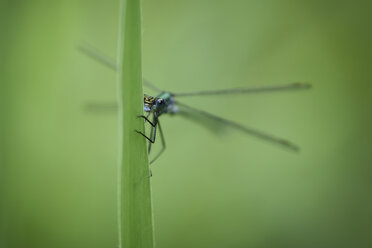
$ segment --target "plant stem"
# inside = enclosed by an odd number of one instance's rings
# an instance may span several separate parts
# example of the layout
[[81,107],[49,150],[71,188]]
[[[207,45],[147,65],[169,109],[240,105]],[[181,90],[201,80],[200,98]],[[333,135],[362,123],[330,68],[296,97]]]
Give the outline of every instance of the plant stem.
[[144,131],[144,124],[143,119],[136,117],[143,114],[143,101],[141,59],[141,7],[140,0],[121,0],[120,13],[120,21],[118,59],[119,114],[120,138],[118,194],[119,228],[119,247],[130,248],[135,248],[140,247],[149,248],[154,246],[153,231],[150,177],[145,139],[134,131],[139,130]]

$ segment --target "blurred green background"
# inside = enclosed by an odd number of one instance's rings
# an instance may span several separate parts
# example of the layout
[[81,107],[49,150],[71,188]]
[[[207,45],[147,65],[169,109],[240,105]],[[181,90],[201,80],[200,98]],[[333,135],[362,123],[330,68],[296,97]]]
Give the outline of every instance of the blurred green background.
[[[152,167],[152,184],[156,247],[372,247],[371,155],[372,123],[370,74],[372,51],[371,17],[372,3],[364,1],[215,0],[143,1],[143,74],[161,88],[178,92],[245,86],[280,84],[299,81],[310,82],[315,87],[308,91],[229,97],[184,98],[191,105],[291,140],[301,146],[301,153],[295,154],[234,131],[218,136],[204,127],[183,118],[163,116],[162,121],[168,147],[165,153]],[[84,110],[85,104],[92,102],[114,102],[116,98],[115,73],[81,54],[75,47],[82,42],[88,42],[112,57],[116,56],[118,25],[118,1],[48,1],[44,0],[12,1],[0,0],[0,111],[0,248],[42,247],[117,247],[116,198],[118,120],[114,111],[94,113]]]

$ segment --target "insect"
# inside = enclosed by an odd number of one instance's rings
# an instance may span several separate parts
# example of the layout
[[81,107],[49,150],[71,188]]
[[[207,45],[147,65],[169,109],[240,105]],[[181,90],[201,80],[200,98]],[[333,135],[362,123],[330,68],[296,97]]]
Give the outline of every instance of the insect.
[[[162,147],[160,151],[149,163],[153,163],[164,152],[166,145],[162,129],[158,118],[164,114],[178,114],[181,109],[198,114],[206,118],[233,128],[266,141],[276,144],[294,151],[299,151],[299,147],[291,142],[287,140],[253,129],[202,110],[187,105],[179,101],[178,98],[196,96],[221,95],[246,94],[253,93],[274,92],[279,91],[305,89],[311,88],[311,85],[307,83],[295,83],[284,85],[260,87],[247,87],[227,89],[190,92],[182,93],[175,93],[162,90],[157,87],[146,79],[143,79],[143,84],[147,87],[158,92],[157,96],[144,95],[144,111],[146,114],[137,117],[142,118],[151,125],[150,135],[148,136],[143,132],[136,130],[135,131],[149,141],[148,148],[148,152],[150,155],[152,144],[155,144],[158,129],[159,131]],[[86,46],[80,46],[79,48],[83,53],[112,69],[118,69],[114,60],[105,56],[92,47]]]

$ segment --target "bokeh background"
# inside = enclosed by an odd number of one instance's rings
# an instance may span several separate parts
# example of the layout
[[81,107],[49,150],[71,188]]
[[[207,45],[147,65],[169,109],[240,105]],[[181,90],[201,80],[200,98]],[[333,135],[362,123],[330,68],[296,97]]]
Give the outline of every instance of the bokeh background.
[[[167,151],[152,167],[152,186],[156,247],[372,247],[371,152],[371,60],[372,54],[371,1],[209,0],[192,1],[188,0],[143,0],[143,74],[160,88],[176,92],[246,86],[258,86],[302,81],[312,83],[313,89],[305,91],[226,97],[196,97],[185,99],[189,104],[255,128],[290,139],[301,146],[301,152],[296,154],[232,130],[217,135],[204,126],[181,117],[163,116],[162,121],[167,143]],[[117,247],[116,197],[118,121],[115,111],[86,111],[86,103],[116,102],[116,76],[114,72],[80,53],[76,47],[83,42],[93,45],[112,58],[116,56],[118,25],[118,1],[91,1],[1,0],[0,5],[0,106],[1,110],[0,147],[0,248]]]

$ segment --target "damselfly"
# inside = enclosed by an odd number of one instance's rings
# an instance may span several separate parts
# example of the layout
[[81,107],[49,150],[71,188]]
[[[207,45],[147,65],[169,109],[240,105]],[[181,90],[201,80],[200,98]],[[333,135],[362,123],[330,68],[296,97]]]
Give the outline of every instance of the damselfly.
[[[192,107],[180,102],[178,98],[182,97],[193,96],[220,95],[241,94],[258,93],[291,90],[308,89],[312,86],[307,83],[295,83],[284,85],[260,87],[247,87],[227,89],[202,91],[181,93],[175,93],[163,90],[157,87],[146,79],[143,79],[143,84],[147,87],[159,93],[155,96],[144,95],[144,111],[146,114],[137,117],[142,118],[151,125],[151,130],[149,136],[142,132],[134,130],[149,141],[148,148],[148,153],[150,154],[152,145],[155,141],[157,136],[157,130],[159,130],[162,146],[160,152],[149,162],[152,163],[164,152],[166,145],[162,129],[160,124],[159,117],[164,114],[176,114],[180,112],[180,108],[192,112],[196,113],[214,121],[231,127],[243,132],[261,139],[294,151],[299,151],[299,147],[291,142],[287,140],[247,127],[227,119],[223,118],[202,110]],[[93,47],[87,46],[79,46],[80,50],[85,54],[99,62],[116,71],[117,67],[114,60],[104,55]]]

